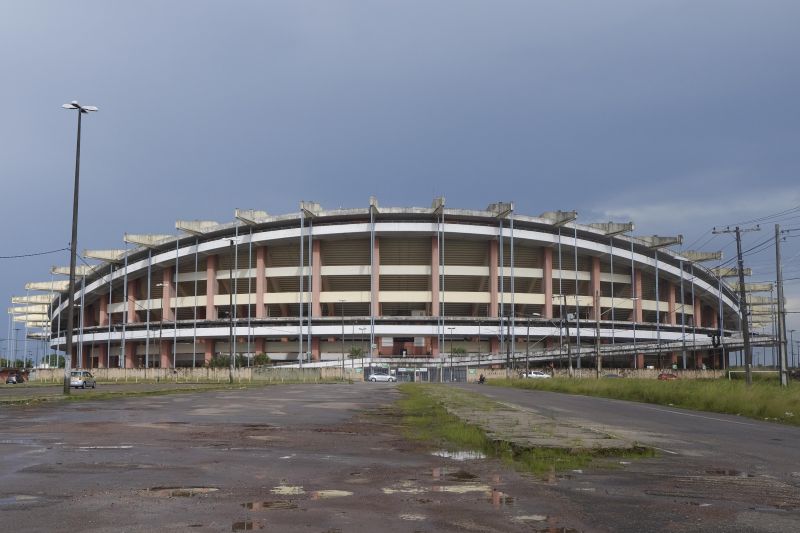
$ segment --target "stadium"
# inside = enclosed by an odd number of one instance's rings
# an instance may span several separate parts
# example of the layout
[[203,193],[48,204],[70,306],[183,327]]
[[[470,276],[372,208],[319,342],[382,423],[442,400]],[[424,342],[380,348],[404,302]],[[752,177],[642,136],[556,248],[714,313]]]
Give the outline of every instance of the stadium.
[[[372,198],[366,208],[325,210],[315,202],[301,202],[299,212],[277,216],[254,210],[235,210],[235,222],[177,221],[178,235],[124,234],[124,249],[84,251],[76,282],[73,366],[86,368],[199,367],[233,353],[248,361],[265,354],[273,363],[313,365],[353,357],[424,359],[457,354],[499,365],[522,357],[544,364],[569,360],[588,367],[599,352],[608,366],[633,368],[677,366],[682,368],[725,367],[730,351],[740,349],[738,298],[721,273],[702,266],[703,261],[720,260],[720,253],[674,252],[668,247],[681,245],[682,237],[632,237],[633,223],[578,223],[576,212],[554,211],[531,217],[516,213],[511,203],[490,204],[486,210],[448,209],[440,197],[428,208],[386,208]],[[45,291],[37,299],[26,299],[29,325],[47,327],[50,348],[64,350],[68,280],[27,283],[27,291]],[[68,269],[54,267],[53,274],[68,274]]]

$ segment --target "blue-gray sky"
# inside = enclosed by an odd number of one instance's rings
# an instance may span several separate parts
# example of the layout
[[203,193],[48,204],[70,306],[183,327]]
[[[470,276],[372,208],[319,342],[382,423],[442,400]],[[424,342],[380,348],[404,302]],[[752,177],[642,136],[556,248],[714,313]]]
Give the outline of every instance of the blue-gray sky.
[[[329,207],[365,205],[372,194],[384,205],[427,206],[434,196],[445,195],[449,206],[482,208],[491,201],[514,200],[518,213],[535,214],[554,209],[577,209],[583,222],[633,218],[639,234],[684,234],[687,241],[733,253],[732,238],[708,236],[710,228],[765,216],[800,205],[800,123],[799,2],[778,0],[482,1],[85,1],[5,2],[0,10],[0,94],[5,104],[0,122],[0,248],[2,256],[60,248],[68,245],[74,154],[75,116],[59,106],[73,99],[102,109],[84,122],[79,249],[120,247],[123,232],[174,232],[175,219],[231,220],[234,208],[259,208],[275,214],[296,211],[299,199],[316,200]],[[49,279],[50,264],[68,264],[66,253],[25,260],[1,260],[0,296],[6,304],[30,280]],[[774,250],[750,257],[757,279],[774,279]],[[797,238],[786,242],[786,277],[800,276]],[[745,246],[757,244],[772,232],[771,219],[760,234],[747,234]],[[794,310],[800,310],[800,283],[787,284]],[[781,223],[799,226],[798,212]]]

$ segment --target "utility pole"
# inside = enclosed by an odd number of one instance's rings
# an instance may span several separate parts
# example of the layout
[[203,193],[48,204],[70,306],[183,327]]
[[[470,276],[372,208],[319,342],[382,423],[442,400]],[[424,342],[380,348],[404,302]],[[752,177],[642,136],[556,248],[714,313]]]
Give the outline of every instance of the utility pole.
[[787,347],[785,313],[785,307],[783,287],[781,256],[781,250],[780,246],[781,236],[780,225],[776,223],[775,229],[776,264],[777,284],[778,309],[777,316],[778,342],[780,366],[780,379],[782,387],[788,387],[789,377],[788,379]]
[[738,225],[732,231],[729,226],[724,230],[717,230],[715,229],[711,232],[715,234],[730,233],[735,233],[737,246],[737,257],[740,299],[740,316],[744,347],[746,384],[748,386],[752,386],[752,351],[750,341],[748,316],[745,287],[744,282],[744,272],[741,242],[741,233],[751,231],[760,231],[760,227],[756,226],[752,228],[742,230]]
[[602,358],[600,348],[601,348],[600,335],[600,319],[601,315],[600,300],[600,292],[595,290],[595,307],[596,329],[595,335],[596,337],[596,379],[600,377],[602,369]]

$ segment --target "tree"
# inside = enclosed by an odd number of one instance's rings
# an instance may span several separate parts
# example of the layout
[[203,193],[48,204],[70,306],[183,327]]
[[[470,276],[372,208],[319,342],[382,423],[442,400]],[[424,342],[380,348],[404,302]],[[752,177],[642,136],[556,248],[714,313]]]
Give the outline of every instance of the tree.
[[349,351],[349,358],[359,358],[363,357],[363,355],[364,351],[362,347],[356,346],[352,346]]
[[457,356],[464,356],[467,354],[467,350],[463,347],[461,346],[457,346],[452,349],[452,355]]

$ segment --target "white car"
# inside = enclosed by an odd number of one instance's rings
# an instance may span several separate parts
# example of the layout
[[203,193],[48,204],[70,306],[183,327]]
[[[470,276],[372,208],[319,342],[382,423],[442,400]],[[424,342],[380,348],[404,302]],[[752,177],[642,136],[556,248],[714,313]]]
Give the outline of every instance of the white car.
[[369,377],[369,381],[374,382],[396,382],[396,377],[388,374],[379,373],[375,373]]
[[550,379],[551,375],[541,371],[531,371],[526,374],[523,374],[523,377],[527,378],[540,379]]

